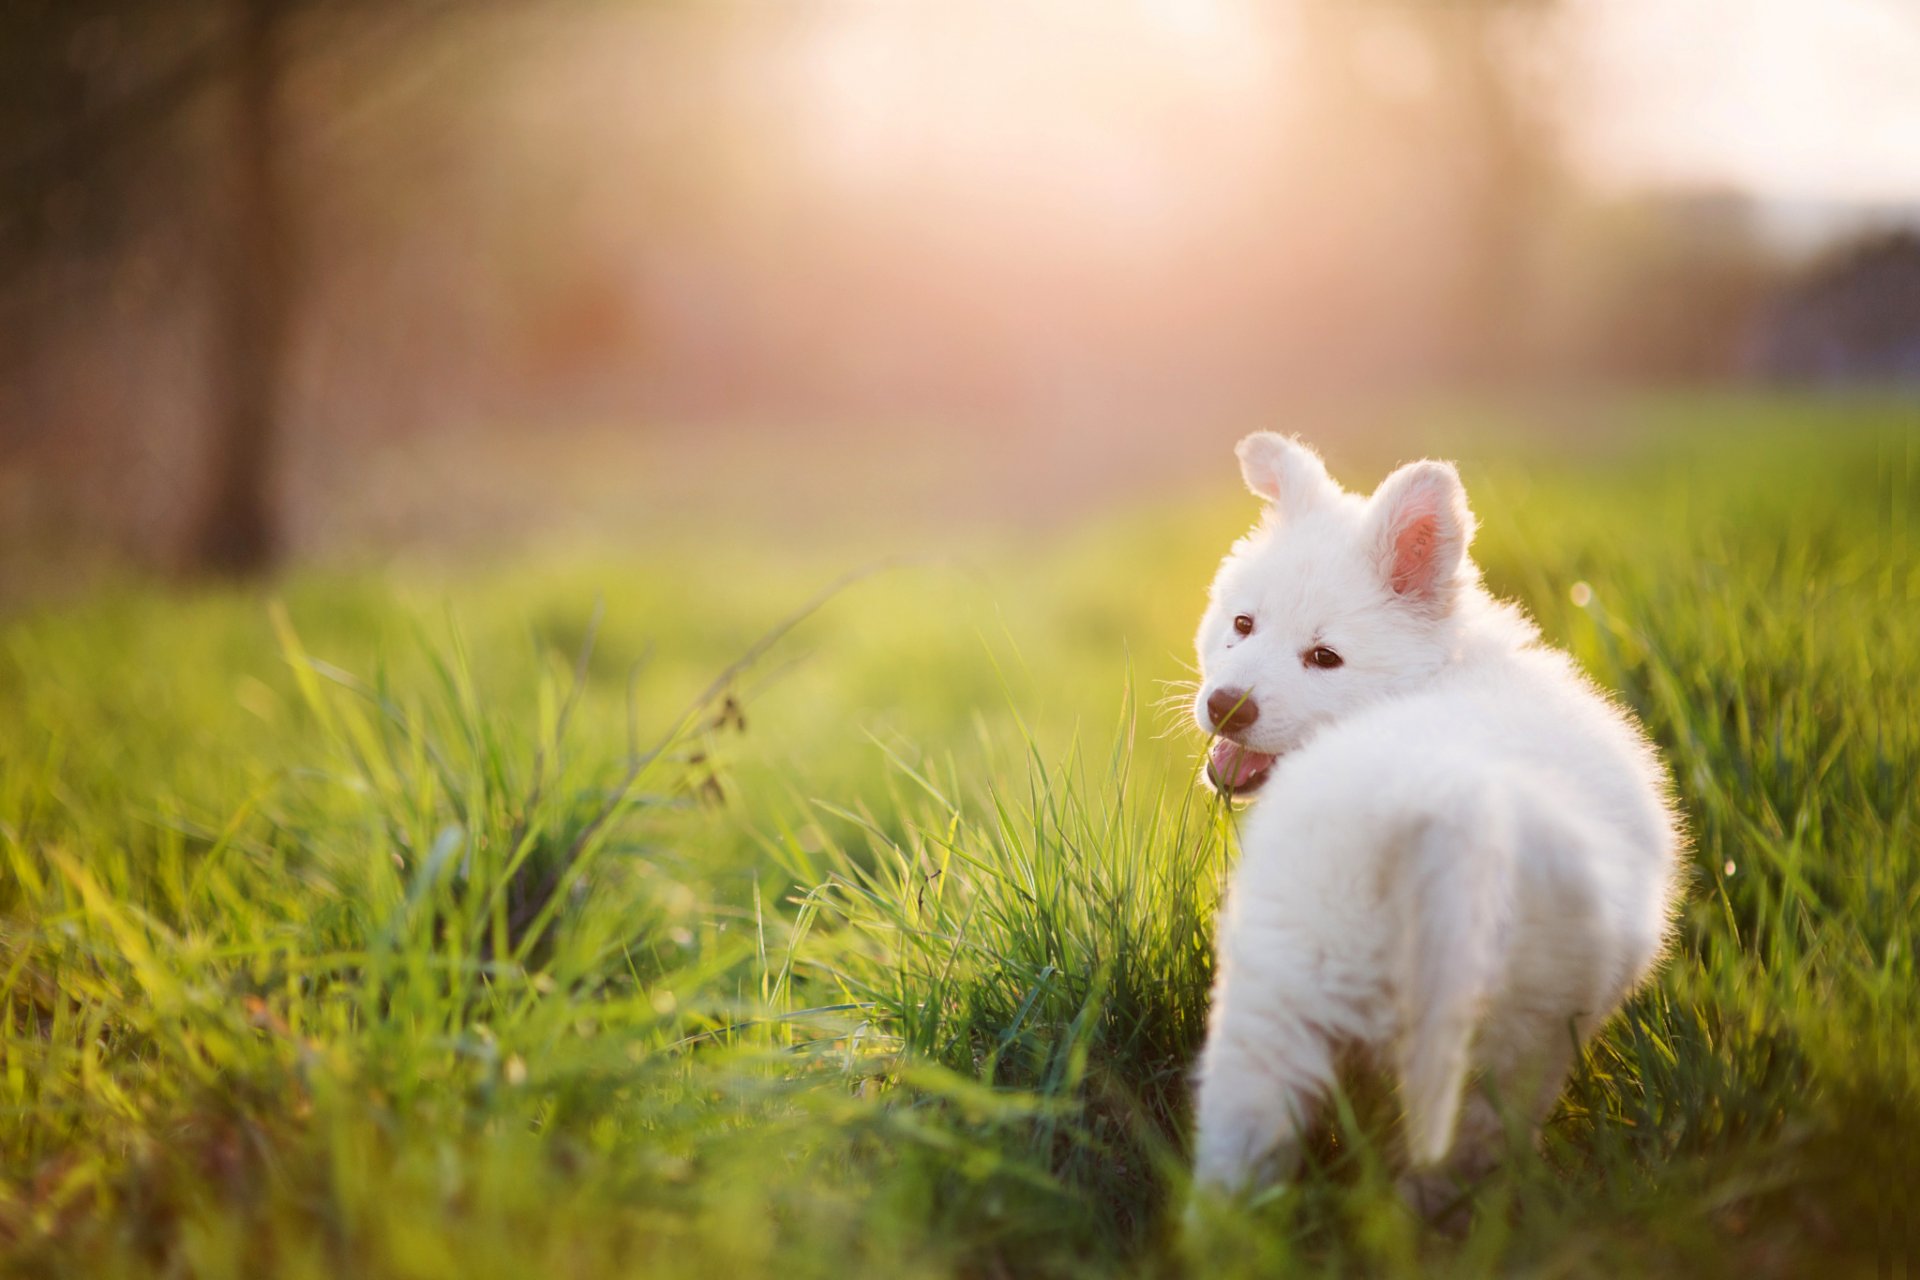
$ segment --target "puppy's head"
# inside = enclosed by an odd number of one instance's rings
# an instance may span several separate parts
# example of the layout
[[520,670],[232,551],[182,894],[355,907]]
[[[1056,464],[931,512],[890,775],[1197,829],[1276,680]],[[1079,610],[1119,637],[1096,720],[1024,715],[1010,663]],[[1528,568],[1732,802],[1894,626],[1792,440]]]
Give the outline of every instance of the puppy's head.
[[1241,440],[1237,451],[1246,485],[1269,505],[1257,527],[1233,546],[1216,576],[1196,640],[1202,675],[1193,713],[1202,730],[1218,736],[1209,754],[1208,777],[1220,789],[1244,795],[1264,782],[1278,757],[1302,744],[1314,732],[1395,691],[1415,686],[1443,666],[1451,646],[1451,621],[1462,593],[1476,582],[1468,551],[1474,524],[1458,474],[1448,462],[1424,461],[1401,467],[1368,498],[1342,490],[1308,446],[1271,432]]

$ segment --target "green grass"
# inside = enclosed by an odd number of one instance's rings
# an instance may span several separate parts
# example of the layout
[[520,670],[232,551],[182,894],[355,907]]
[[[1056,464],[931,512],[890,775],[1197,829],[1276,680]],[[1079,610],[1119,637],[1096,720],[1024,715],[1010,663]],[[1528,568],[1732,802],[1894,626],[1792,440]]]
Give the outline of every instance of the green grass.
[[1920,436],[1911,407],[1731,402],[1634,408],[1609,449],[1540,444],[1460,414],[1401,446],[1332,453],[1337,475],[1370,484],[1383,454],[1444,450],[1464,458],[1489,576],[1643,717],[1672,765],[1693,837],[1692,878],[1671,962],[1587,1055],[1538,1153],[1519,1143],[1461,1240],[1424,1231],[1394,1199],[1377,1105],[1343,1098],[1301,1184],[1180,1243],[1169,1226],[1183,1186],[1188,1067],[1204,1030],[1212,909],[1232,860],[1232,816],[1191,784],[1198,745],[1157,702],[1182,665],[1213,562],[1253,513],[1224,470],[1218,492],[1039,539],[967,535],[952,562],[907,564],[853,583],[738,670],[727,667],[862,555],[751,532],[491,568],[296,575],[268,597],[123,584],[0,625],[0,1269],[24,1275],[382,1276],[1256,1274],[1884,1274],[1920,1263],[1920,997],[1913,956],[1919,898]]

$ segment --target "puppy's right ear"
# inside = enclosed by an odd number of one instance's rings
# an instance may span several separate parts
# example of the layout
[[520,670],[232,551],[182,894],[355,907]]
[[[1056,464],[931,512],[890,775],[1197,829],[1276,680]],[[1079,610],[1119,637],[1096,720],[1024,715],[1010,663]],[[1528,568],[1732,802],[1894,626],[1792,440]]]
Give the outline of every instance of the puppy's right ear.
[[1260,432],[1244,437],[1235,448],[1248,489],[1284,513],[1302,510],[1341,492],[1339,486],[1332,480],[1318,455],[1310,448],[1294,439],[1270,432]]

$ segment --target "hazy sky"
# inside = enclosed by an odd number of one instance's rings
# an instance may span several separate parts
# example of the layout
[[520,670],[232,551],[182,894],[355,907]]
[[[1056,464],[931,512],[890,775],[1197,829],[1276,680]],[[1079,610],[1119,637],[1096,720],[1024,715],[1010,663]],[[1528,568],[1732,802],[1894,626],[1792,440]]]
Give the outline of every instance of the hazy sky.
[[1575,0],[1571,17],[1575,39],[1588,53],[1590,73],[1576,111],[1576,140],[1596,181],[1614,187],[1650,183],[1725,184],[1771,199],[1920,204],[1920,0]]
[[[1920,205],[1920,0],[1566,0],[1546,28],[1541,94],[1561,94],[1578,167],[1603,188],[1729,186],[1769,201]],[[980,132],[992,148],[1067,117],[1110,84],[1179,95],[1249,114],[1269,109],[1261,85],[1284,84],[1313,53],[1290,40],[1286,0],[1135,0],[1116,9],[1113,0],[1057,0],[1049,4],[900,6],[877,1],[837,7],[823,29],[820,105],[838,113],[836,128],[878,136],[904,128],[894,106],[906,101],[943,131]],[[1373,9],[1376,38],[1363,43],[1366,76],[1417,93],[1424,55],[1395,32],[1394,5]]]

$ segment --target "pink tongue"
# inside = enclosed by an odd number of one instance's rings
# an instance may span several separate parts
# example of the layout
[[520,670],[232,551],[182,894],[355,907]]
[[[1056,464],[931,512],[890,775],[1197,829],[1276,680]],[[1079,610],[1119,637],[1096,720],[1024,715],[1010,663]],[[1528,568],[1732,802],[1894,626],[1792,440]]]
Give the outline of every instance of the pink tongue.
[[1233,741],[1222,738],[1215,741],[1210,754],[1210,767],[1215,780],[1233,789],[1240,789],[1256,776],[1268,769],[1275,762],[1276,756],[1250,750]]

